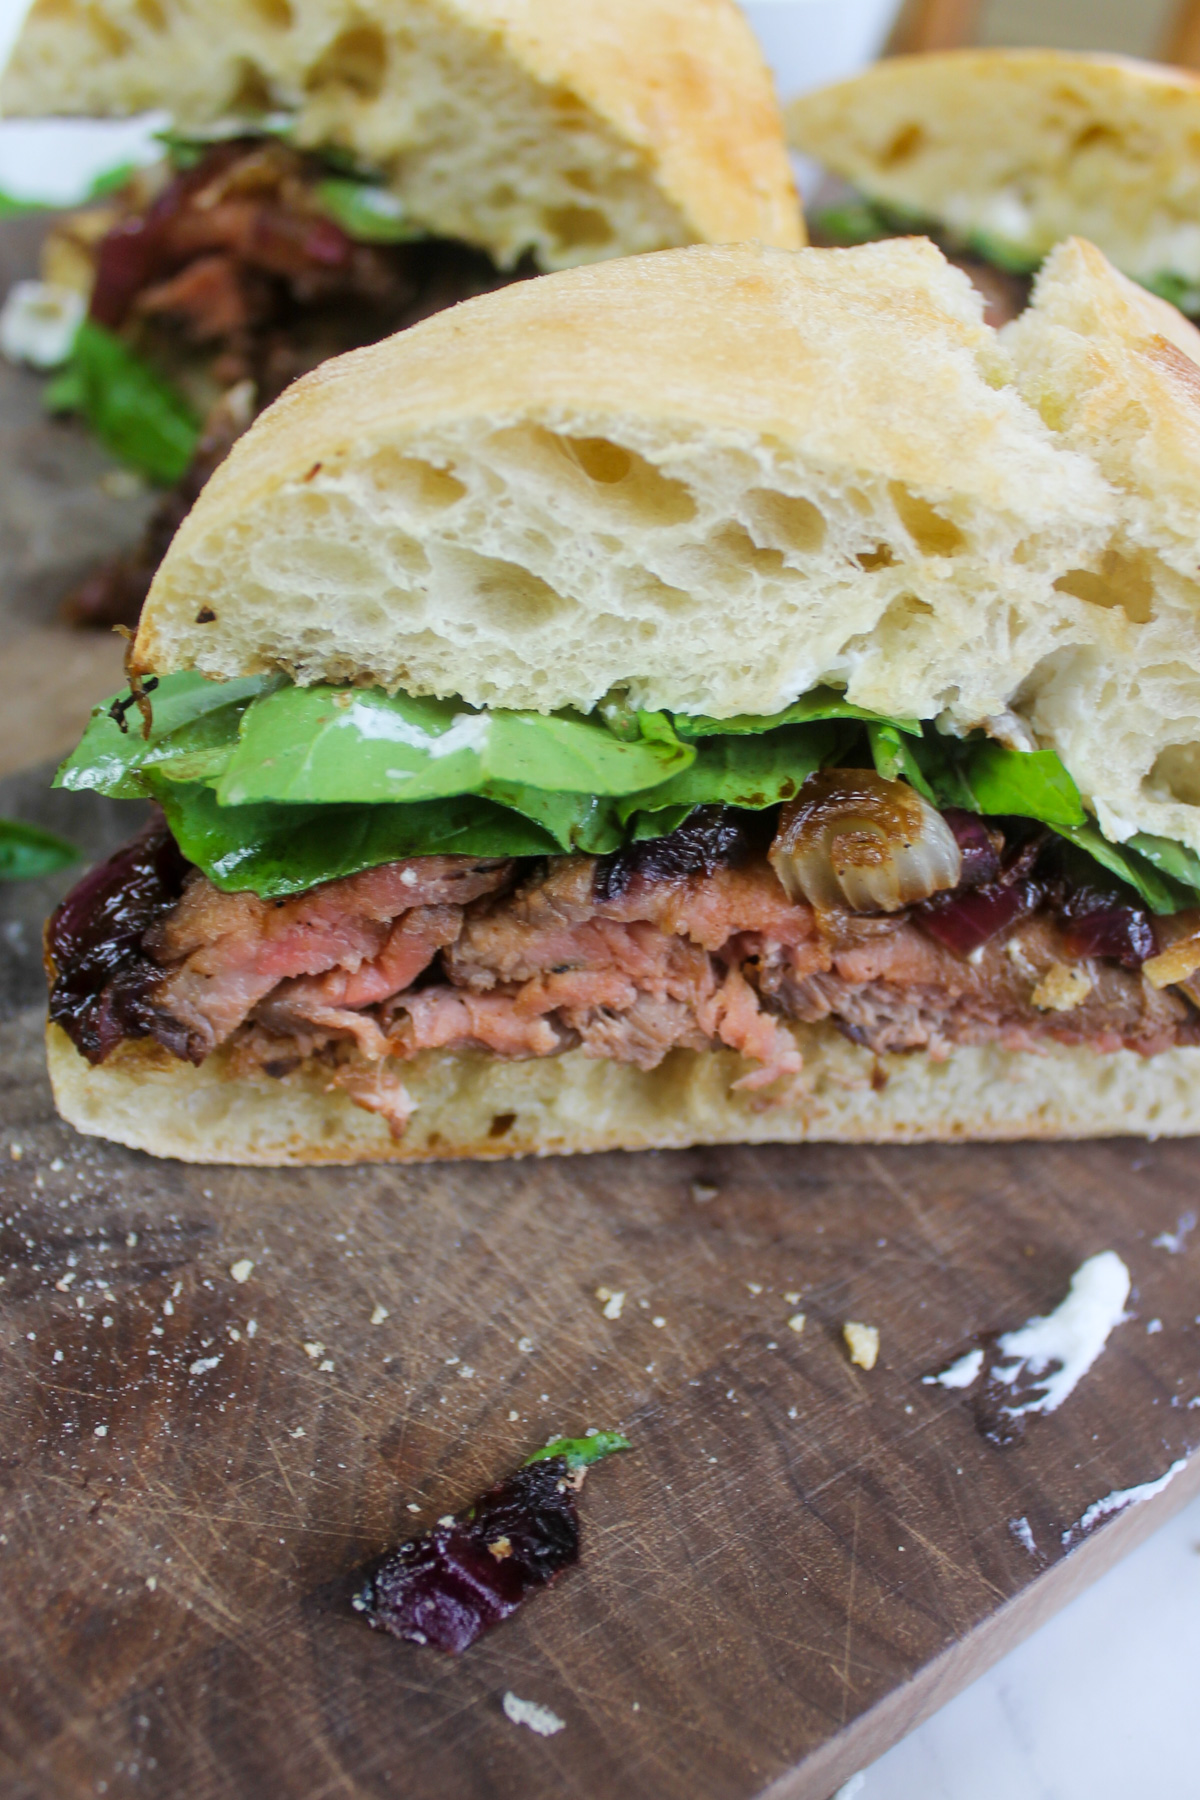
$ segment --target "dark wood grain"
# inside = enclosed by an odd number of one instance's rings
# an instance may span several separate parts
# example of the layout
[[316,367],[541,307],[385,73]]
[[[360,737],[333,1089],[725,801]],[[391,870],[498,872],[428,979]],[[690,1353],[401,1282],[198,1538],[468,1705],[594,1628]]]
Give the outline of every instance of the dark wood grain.
[[[821,1800],[1194,1490],[1197,1461],[1156,1501],[1124,1514],[1065,1555],[1061,1535],[1098,1496],[1157,1477],[1198,1442],[1200,1231],[1174,1256],[1152,1242],[1197,1203],[1193,1144],[883,1150],[739,1149],[496,1166],[274,1173],[188,1169],[78,1138],[54,1118],[41,1058],[40,923],[68,878],[0,893],[0,1791],[14,1799],[138,1794],[150,1800],[293,1800],[402,1794],[409,1800],[752,1800]],[[348,1577],[362,1560],[467,1499],[553,1434],[620,1425],[636,1445],[588,1481],[582,1566],[456,1663],[370,1633],[348,1605]],[[14,643],[47,632],[4,711],[10,758],[29,760],[46,705],[61,738],[88,694],[65,684],[68,639],[48,616],[60,580],[131,526],[97,499],[97,456],[68,428],[43,425],[28,378],[0,375],[0,431],[26,460],[0,477],[0,618]],[[981,1333],[1014,1325],[1057,1301],[1082,1258],[1110,1246],[1126,1257],[1136,1281],[1135,1314],[1069,1403],[1005,1451],[979,1437],[970,1404],[922,1380]],[[48,791],[45,769],[0,783],[0,809],[65,830],[94,858],[134,827],[137,809]],[[554,1708],[567,1728],[546,1741],[508,1722],[499,1703],[508,1689]],[[839,1334],[847,1317],[879,1326],[882,1358],[871,1374],[850,1367]],[[626,1292],[622,1318],[602,1318],[599,1286]],[[1040,1551],[1031,1557],[1009,1525],[1027,1517]]]
[[[7,891],[7,1010],[0,1031],[0,1532],[0,1757],[6,1794],[215,1797],[404,1794],[418,1800],[571,1795],[745,1800],[764,1791],[819,1800],[1153,1523],[1151,1505],[1126,1515],[1065,1556],[1061,1536],[1098,1496],[1155,1478],[1199,1440],[1196,1234],[1177,1255],[1152,1244],[1196,1201],[1193,1144],[732,1150],[475,1167],[275,1173],[183,1168],[77,1138],[53,1118],[40,1056],[35,927],[50,888]],[[349,1608],[347,1578],[363,1559],[474,1494],[552,1433],[620,1425],[637,1448],[594,1473],[585,1496],[583,1566],[456,1663],[371,1634]],[[982,1333],[1013,1325],[1056,1302],[1084,1256],[1112,1246],[1136,1279],[1135,1314],[1067,1405],[1006,1451],[982,1441],[969,1403],[921,1380]],[[120,809],[58,795],[43,809],[34,778],[0,791],[0,805],[61,824],[68,804],[94,852],[113,834]],[[499,1708],[506,1688],[553,1707],[567,1729],[543,1741],[509,1723]],[[880,1327],[881,1362],[869,1375],[848,1365],[839,1334],[847,1317]],[[598,1286],[626,1292],[620,1320],[602,1318]],[[1040,1549],[1032,1558],[1009,1529],[1023,1515]],[[1189,1469],[1157,1504],[1174,1505],[1194,1487]],[[809,1319],[802,1336],[787,1329],[792,1292]],[[719,1190],[697,1204],[695,1180]]]

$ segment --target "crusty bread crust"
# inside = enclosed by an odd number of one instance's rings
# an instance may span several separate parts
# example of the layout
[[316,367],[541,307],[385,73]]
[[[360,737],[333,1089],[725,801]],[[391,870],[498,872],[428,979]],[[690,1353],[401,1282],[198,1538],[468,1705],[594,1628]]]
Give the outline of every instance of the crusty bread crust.
[[672,244],[755,239],[792,248],[804,238],[772,83],[751,29],[732,0],[279,0],[154,0],[36,0],[0,86],[0,110],[8,114],[121,114],[162,107],[193,128],[269,106],[294,112],[301,142],[340,145],[387,172],[417,218],[435,231],[482,245],[506,266],[531,248],[544,267],[559,267]]
[[535,1062],[506,1062],[480,1055],[428,1052],[400,1071],[418,1107],[403,1139],[394,1139],[382,1119],[356,1106],[314,1066],[283,1079],[229,1079],[219,1053],[196,1069],[145,1043],[126,1044],[98,1069],[87,1064],[58,1026],[49,1026],[47,1046],[56,1106],[74,1128],[154,1154],[190,1162],[272,1166],[507,1157],[740,1142],[916,1142],[1193,1134],[1200,1131],[1200,1049],[1173,1050],[1149,1059],[1051,1046],[1043,1056],[988,1048],[957,1050],[943,1063],[922,1055],[876,1057],[826,1026],[792,1028],[805,1057],[805,1072],[765,1094],[736,1094],[731,1085],[748,1067],[735,1053],[675,1051],[654,1072],[585,1057],[578,1051]]
[[887,59],[848,80],[798,97],[786,109],[792,145],[877,200],[948,227],[966,238],[978,235],[1027,251],[1035,262],[1066,236],[1087,236],[1128,274],[1148,280],[1172,272],[1200,286],[1200,79],[1190,72],[1117,57],[1044,49],[974,49]]

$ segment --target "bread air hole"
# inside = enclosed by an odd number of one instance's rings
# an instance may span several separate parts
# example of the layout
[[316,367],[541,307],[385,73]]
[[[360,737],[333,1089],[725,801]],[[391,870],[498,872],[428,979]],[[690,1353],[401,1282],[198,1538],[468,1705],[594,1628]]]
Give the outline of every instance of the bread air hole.
[[163,33],[167,28],[166,18],[159,0],[137,0],[136,13],[140,20],[154,32]]
[[[746,575],[751,573],[764,577],[778,577],[783,573],[785,566],[784,553],[778,549],[759,546],[741,524],[731,522],[712,535],[707,546],[710,554],[735,580],[737,587],[743,583]],[[718,579],[722,571],[718,568],[711,571]]]
[[1071,570],[1054,582],[1055,590],[1099,607],[1123,610],[1133,623],[1144,624],[1154,618],[1154,583],[1146,563],[1111,550],[1104,555],[1100,571]]
[[327,88],[348,89],[362,99],[376,99],[382,90],[387,68],[387,47],[382,30],[374,24],[360,23],[343,30],[330,44],[308,74],[305,87],[312,93]]
[[912,122],[898,130],[879,154],[879,162],[885,168],[895,168],[911,160],[925,148],[928,136],[920,123]]
[[[130,48],[129,36],[107,17],[98,6],[88,6],[83,11],[83,22],[103,52],[114,57],[124,55]],[[69,16],[69,9],[64,9],[64,16]],[[43,8],[42,17],[47,16]]]
[[262,24],[276,30],[282,31],[290,29],[294,22],[293,8],[289,0],[251,0],[251,9]]
[[275,109],[275,97],[268,77],[250,58],[242,58],[238,65],[239,73],[227,105],[230,115],[234,117],[251,117],[270,112]]
[[393,448],[385,447],[375,452],[362,466],[362,474],[381,494],[399,499],[406,509],[413,512],[441,512],[452,506],[467,493],[465,485],[450,473],[420,459],[403,455]]
[[476,619],[498,633],[518,634],[538,629],[572,608],[573,603],[528,569],[516,563],[480,555],[467,549],[444,547],[439,558],[437,598],[461,619]]
[[542,217],[545,230],[561,250],[603,248],[612,242],[613,228],[610,220],[599,209],[575,205],[544,209]]
[[1200,806],[1200,745],[1194,742],[1169,746],[1158,755],[1147,779],[1146,787],[1188,806]]
[[696,502],[689,489],[682,483],[668,477],[639,455],[604,438],[579,438],[561,437],[550,441],[597,487],[607,490],[605,499],[618,505],[632,517],[647,525],[665,526],[687,523],[696,517]]
[[496,433],[489,442],[489,452],[501,464],[561,483],[564,478],[571,484],[572,499],[587,498],[616,517],[621,523],[663,528],[688,523],[696,517],[697,504],[687,485],[667,476],[635,452],[603,437],[579,437],[557,434],[540,427],[524,426]]
[[827,535],[827,523],[819,508],[807,498],[761,489],[751,489],[746,496],[746,505],[752,526],[758,538],[787,552],[809,555],[819,552],[824,546]]
[[964,535],[955,524],[938,511],[932,504],[900,482],[890,482],[889,492],[899,518],[919,553],[932,557],[947,557],[955,555],[965,547]]

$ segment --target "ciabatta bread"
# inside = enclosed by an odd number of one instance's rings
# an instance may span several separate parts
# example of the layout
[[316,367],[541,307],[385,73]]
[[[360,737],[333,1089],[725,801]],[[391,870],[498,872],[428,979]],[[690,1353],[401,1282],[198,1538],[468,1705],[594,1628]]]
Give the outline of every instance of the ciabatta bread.
[[165,107],[184,128],[280,108],[294,114],[300,143],[339,146],[385,172],[417,220],[438,234],[478,244],[508,267],[529,250],[548,268],[693,241],[759,240],[792,248],[804,237],[772,84],[752,32],[732,0],[353,0],[36,0],[0,86],[0,110],[9,115],[124,114]]
[[802,95],[790,103],[786,117],[793,146],[872,197],[910,216],[944,225],[964,239],[985,240],[1037,263],[1062,239],[1077,235],[1092,239],[1123,271],[1146,281],[1172,275],[1200,287],[1200,80],[1191,72],[1116,57],[1040,49],[983,49],[886,59],[847,81]]
[[827,1026],[789,1026],[805,1059],[803,1073],[756,1097],[732,1088],[748,1066],[735,1053],[676,1050],[654,1071],[587,1057],[577,1050],[536,1062],[509,1062],[483,1055],[428,1051],[400,1070],[417,1109],[402,1139],[394,1138],[382,1118],[355,1105],[316,1063],[283,1078],[231,1078],[220,1052],[193,1068],[149,1043],[126,1043],[100,1067],[89,1066],[58,1027],[49,1027],[48,1056],[57,1110],[79,1131],[184,1162],[295,1165],[538,1155],[735,1142],[901,1142],[1194,1134],[1200,1131],[1200,1049],[1177,1049],[1148,1058],[1050,1046],[1042,1056],[990,1047],[957,1049],[942,1063],[923,1055],[874,1056]]

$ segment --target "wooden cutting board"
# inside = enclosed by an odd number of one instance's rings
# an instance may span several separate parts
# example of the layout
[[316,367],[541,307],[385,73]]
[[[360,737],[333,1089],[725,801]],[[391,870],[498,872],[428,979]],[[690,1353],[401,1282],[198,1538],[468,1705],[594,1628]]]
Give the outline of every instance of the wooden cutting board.
[[[1157,1497],[1071,1535],[1098,1498],[1156,1480],[1200,1444],[1200,1233],[1177,1235],[1197,1203],[1197,1154],[1192,1143],[870,1149],[735,1149],[494,1165],[281,1173],[182,1168],[77,1137],[54,1118],[41,1057],[40,922],[68,880],[0,891],[0,1777],[4,1795],[249,1800],[404,1794],[406,1800],[822,1800],[1200,1488],[1198,1457]],[[635,1444],[587,1482],[582,1565],[457,1662],[371,1633],[349,1606],[350,1576],[364,1559],[468,1500],[550,1436],[619,1425]],[[25,461],[0,475],[5,629],[42,645],[5,692],[3,743],[11,765],[71,739],[84,705],[112,679],[103,651],[68,637],[47,616],[56,585],[102,535],[131,528],[95,501],[100,464],[68,430],[39,423],[28,382],[0,386],[0,432],[22,431]],[[1067,1404],[1002,1450],[980,1436],[970,1398],[923,1381],[974,1341],[1053,1307],[1084,1257],[1112,1247],[1134,1273],[1132,1315]],[[132,830],[137,809],[46,790],[46,768],[0,782],[0,809],[68,831],[95,857]],[[877,1326],[883,1348],[872,1372],[850,1366],[840,1333],[847,1318]],[[553,1709],[565,1729],[543,1739],[504,1716],[506,1691]],[[619,1319],[605,1318],[597,1288],[626,1295]]]

